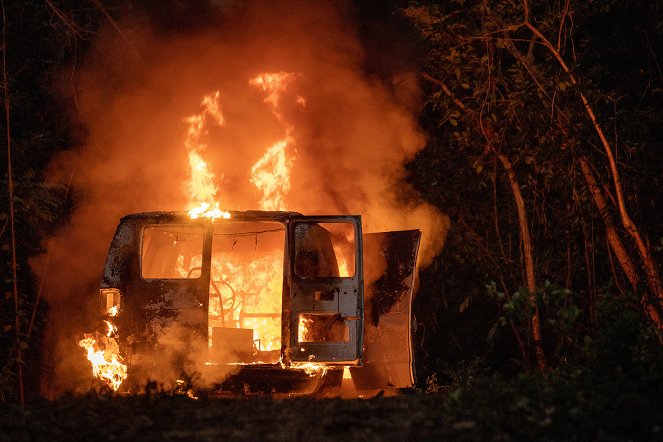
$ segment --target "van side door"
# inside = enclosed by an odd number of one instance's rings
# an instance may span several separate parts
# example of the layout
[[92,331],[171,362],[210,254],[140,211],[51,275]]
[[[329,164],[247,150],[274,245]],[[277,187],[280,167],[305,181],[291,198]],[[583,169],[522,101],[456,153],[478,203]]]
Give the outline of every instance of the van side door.
[[364,262],[366,286],[365,295],[364,345],[365,349],[363,367],[349,368],[356,390],[365,390],[413,387],[415,382],[414,359],[412,344],[412,299],[415,280],[417,256],[421,234],[420,230],[407,230],[364,234]]

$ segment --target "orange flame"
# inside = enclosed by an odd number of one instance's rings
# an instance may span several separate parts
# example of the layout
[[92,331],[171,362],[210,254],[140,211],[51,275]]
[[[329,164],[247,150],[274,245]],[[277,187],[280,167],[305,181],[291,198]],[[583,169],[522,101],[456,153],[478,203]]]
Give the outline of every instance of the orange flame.
[[[285,154],[288,146],[294,144],[294,140],[291,134],[293,128],[286,124],[286,134],[285,138],[273,144],[265,153],[252,167],[250,181],[263,193],[259,205],[262,210],[287,210],[285,198],[290,189],[290,170],[294,161]],[[272,106],[272,111],[279,121],[283,122],[283,117],[278,109],[281,96],[290,82],[296,78],[297,74],[285,72],[278,72],[274,73],[262,73],[250,80],[250,84],[258,87],[267,94],[264,101]],[[303,106],[306,100],[302,97],[298,97],[296,102]]]
[[298,319],[298,342],[304,342],[308,341],[308,336],[310,332],[310,327],[313,321],[312,319],[308,318],[301,314]]
[[252,166],[251,177],[250,181],[263,193],[259,205],[262,210],[288,210],[284,199],[290,189],[290,168],[293,162],[288,160],[285,152],[288,142],[287,140],[283,140],[276,143],[266,151],[266,153]]
[[265,102],[270,103],[275,112],[278,106],[281,94],[284,92],[288,84],[296,78],[296,73],[281,72],[267,73],[262,73],[249,81],[250,84],[259,87],[263,92],[267,92],[267,97],[265,98]]
[[307,374],[312,377],[313,376],[320,371],[323,371],[323,375],[326,370],[328,370],[326,366],[319,363],[304,362],[306,363],[293,363],[292,368],[303,370]]
[[[116,392],[127,376],[127,366],[123,363],[123,359],[119,352],[119,346],[117,340],[117,329],[110,321],[104,321],[108,329],[106,333],[99,338],[99,344],[92,334],[85,334],[85,338],[79,341],[79,345],[86,350],[88,359],[92,365],[93,376],[99,379]],[[109,310],[109,314],[113,317],[113,313]]]
[[186,188],[189,199],[189,216],[194,219],[201,217],[205,217],[213,219],[230,217],[229,212],[221,210],[216,199],[217,187],[214,183],[215,176],[199,153],[207,147],[202,141],[202,137],[207,133],[207,126],[209,119],[221,127],[225,124],[219,102],[219,90],[211,94],[204,97],[201,103],[202,109],[200,113],[183,119],[188,125],[184,144],[188,151],[190,177],[186,184]]

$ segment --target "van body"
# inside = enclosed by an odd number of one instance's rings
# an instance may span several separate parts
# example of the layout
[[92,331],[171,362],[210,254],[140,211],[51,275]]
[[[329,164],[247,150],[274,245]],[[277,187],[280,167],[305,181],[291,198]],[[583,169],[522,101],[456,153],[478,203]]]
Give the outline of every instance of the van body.
[[360,215],[305,216],[297,212],[234,211],[228,219],[191,219],[185,212],[155,212],[131,214],[121,218],[109,250],[99,291],[101,315],[120,312],[112,319],[118,330],[120,352],[129,368],[129,380],[148,379],[166,371],[204,371],[207,378],[218,379],[211,390],[221,393],[312,393],[338,386],[344,369],[348,368],[356,391],[407,388],[415,386],[411,307],[420,230],[363,233]]

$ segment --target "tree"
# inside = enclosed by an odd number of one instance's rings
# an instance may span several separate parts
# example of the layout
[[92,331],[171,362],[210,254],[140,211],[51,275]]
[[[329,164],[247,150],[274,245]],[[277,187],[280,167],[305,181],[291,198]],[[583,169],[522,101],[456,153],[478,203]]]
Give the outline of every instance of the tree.
[[84,49],[83,37],[96,22],[94,15],[86,5],[70,2],[60,7],[54,0],[36,1],[2,2],[2,71],[3,117],[0,124],[3,136],[1,157],[6,168],[1,182],[4,189],[0,211],[0,263],[3,267],[3,296],[0,301],[0,396],[2,400],[16,399],[23,400],[24,394],[36,394],[39,365],[39,341],[45,306],[39,300],[40,293],[28,264],[28,259],[40,252],[40,242],[66,215],[67,188],[44,183],[45,168],[54,153],[75,143],[76,126],[61,109],[62,104],[53,93],[53,85],[62,68],[77,52]]
[[[651,164],[639,175],[622,176],[622,170],[633,170],[619,163],[615,143],[608,140],[605,130],[608,120],[614,125],[615,134],[624,134],[620,144],[647,143],[646,135],[632,132],[633,120],[644,114],[643,125],[661,118],[661,111],[649,106],[662,77],[657,69],[655,45],[640,36],[639,42],[650,49],[615,82],[605,80],[619,61],[602,55],[601,40],[609,36],[594,34],[598,20],[618,21],[620,5],[577,4],[570,1],[454,1],[441,5],[425,2],[412,2],[405,12],[418,28],[428,48],[422,79],[429,92],[425,117],[436,141],[426,154],[439,156],[443,150],[450,161],[441,168],[473,168],[480,193],[468,194],[463,190],[478,187],[445,179],[443,170],[430,170],[417,163],[411,167],[418,172],[412,179],[456,218],[457,232],[478,245],[465,253],[486,255],[484,283],[491,287],[490,280],[497,281],[508,306],[517,286],[526,286],[531,321],[522,331],[529,333],[538,369],[544,366],[543,348],[556,353],[555,347],[567,338],[552,330],[547,337],[541,334],[558,314],[546,300],[546,279],[584,294],[585,328],[591,325],[598,287],[606,285],[611,276],[621,288],[623,279],[641,294],[644,312],[654,324],[660,325],[660,280],[649,239],[640,234],[647,218],[635,221],[627,205],[662,168]],[[657,3],[637,6],[628,16],[647,24],[647,38],[655,34],[660,41]],[[625,82],[638,70],[649,72],[656,81],[642,84]],[[652,153],[632,147],[626,160],[638,162]],[[622,26],[614,28],[603,25],[603,31],[626,32],[633,37],[638,30]],[[597,222],[603,225],[606,242],[598,242],[594,233]],[[612,35],[620,54],[628,51],[629,44]],[[519,239],[519,260],[513,261],[513,235]],[[610,176],[612,190],[595,177]],[[620,97],[621,114],[609,114],[617,105],[616,97]],[[636,91],[641,101],[623,98]],[[482,262],[477,256],[467,257],[468,263]],[[448,198],[451,192],[459,192],[464,198]],[[437,193],[430,190],[429,182],[437,183]],[[651,204],[660,207],[660,199]]]

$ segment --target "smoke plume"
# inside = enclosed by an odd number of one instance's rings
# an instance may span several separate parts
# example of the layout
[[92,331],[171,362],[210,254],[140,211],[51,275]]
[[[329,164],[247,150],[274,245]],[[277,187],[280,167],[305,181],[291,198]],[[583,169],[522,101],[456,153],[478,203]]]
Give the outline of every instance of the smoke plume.
[[[224,125],[210,124],[205,135],[205,149],[201,152],[215,176],[222,207],[235,210],[257,209],[262,193],[251,181],[251,168],[273,144],[286,137],[291,137],[285,152],[292,164],[289,193],[285,197],[286,208],[306,214],[362,214],[365,232],[417,228],[424,231],[419,263],[427,264],[443,245],[448,220],[435,208],[427,204],[406,183],[405,165],[425,144],[425,137],[416,121],[420,98],[416,73],[396,58],[395,68],[375,74],[367,66],[378,47],[367,47],[359,32],[358,13],[349,3],[330,1],[251,2],[208,5],[204,17],[192,15],[190,23],[166,7],[158,16],[152,11],[135,9],[100,32],[83,64],[76,69],[75,91],[64,91],[75,96],[79,114],[89,133],[85,145],[57,157],[52,164],[51,179],[71,183],[76,205],[69,222],[44,244],[48,253],[34,262],[51,309],[48,337],[52,350],[48,391],[51,395],[74,387],[86,367],[76,340],[89,324],[96,307],[96,291],[110,240],[120,217],[128,213],[158,210],[185,210],[188,159],[185,145],[186,117],[200,113],[202,96],[218,91]],[[274,106],[267,93],[249,81],[264,72],[294,74]]]

